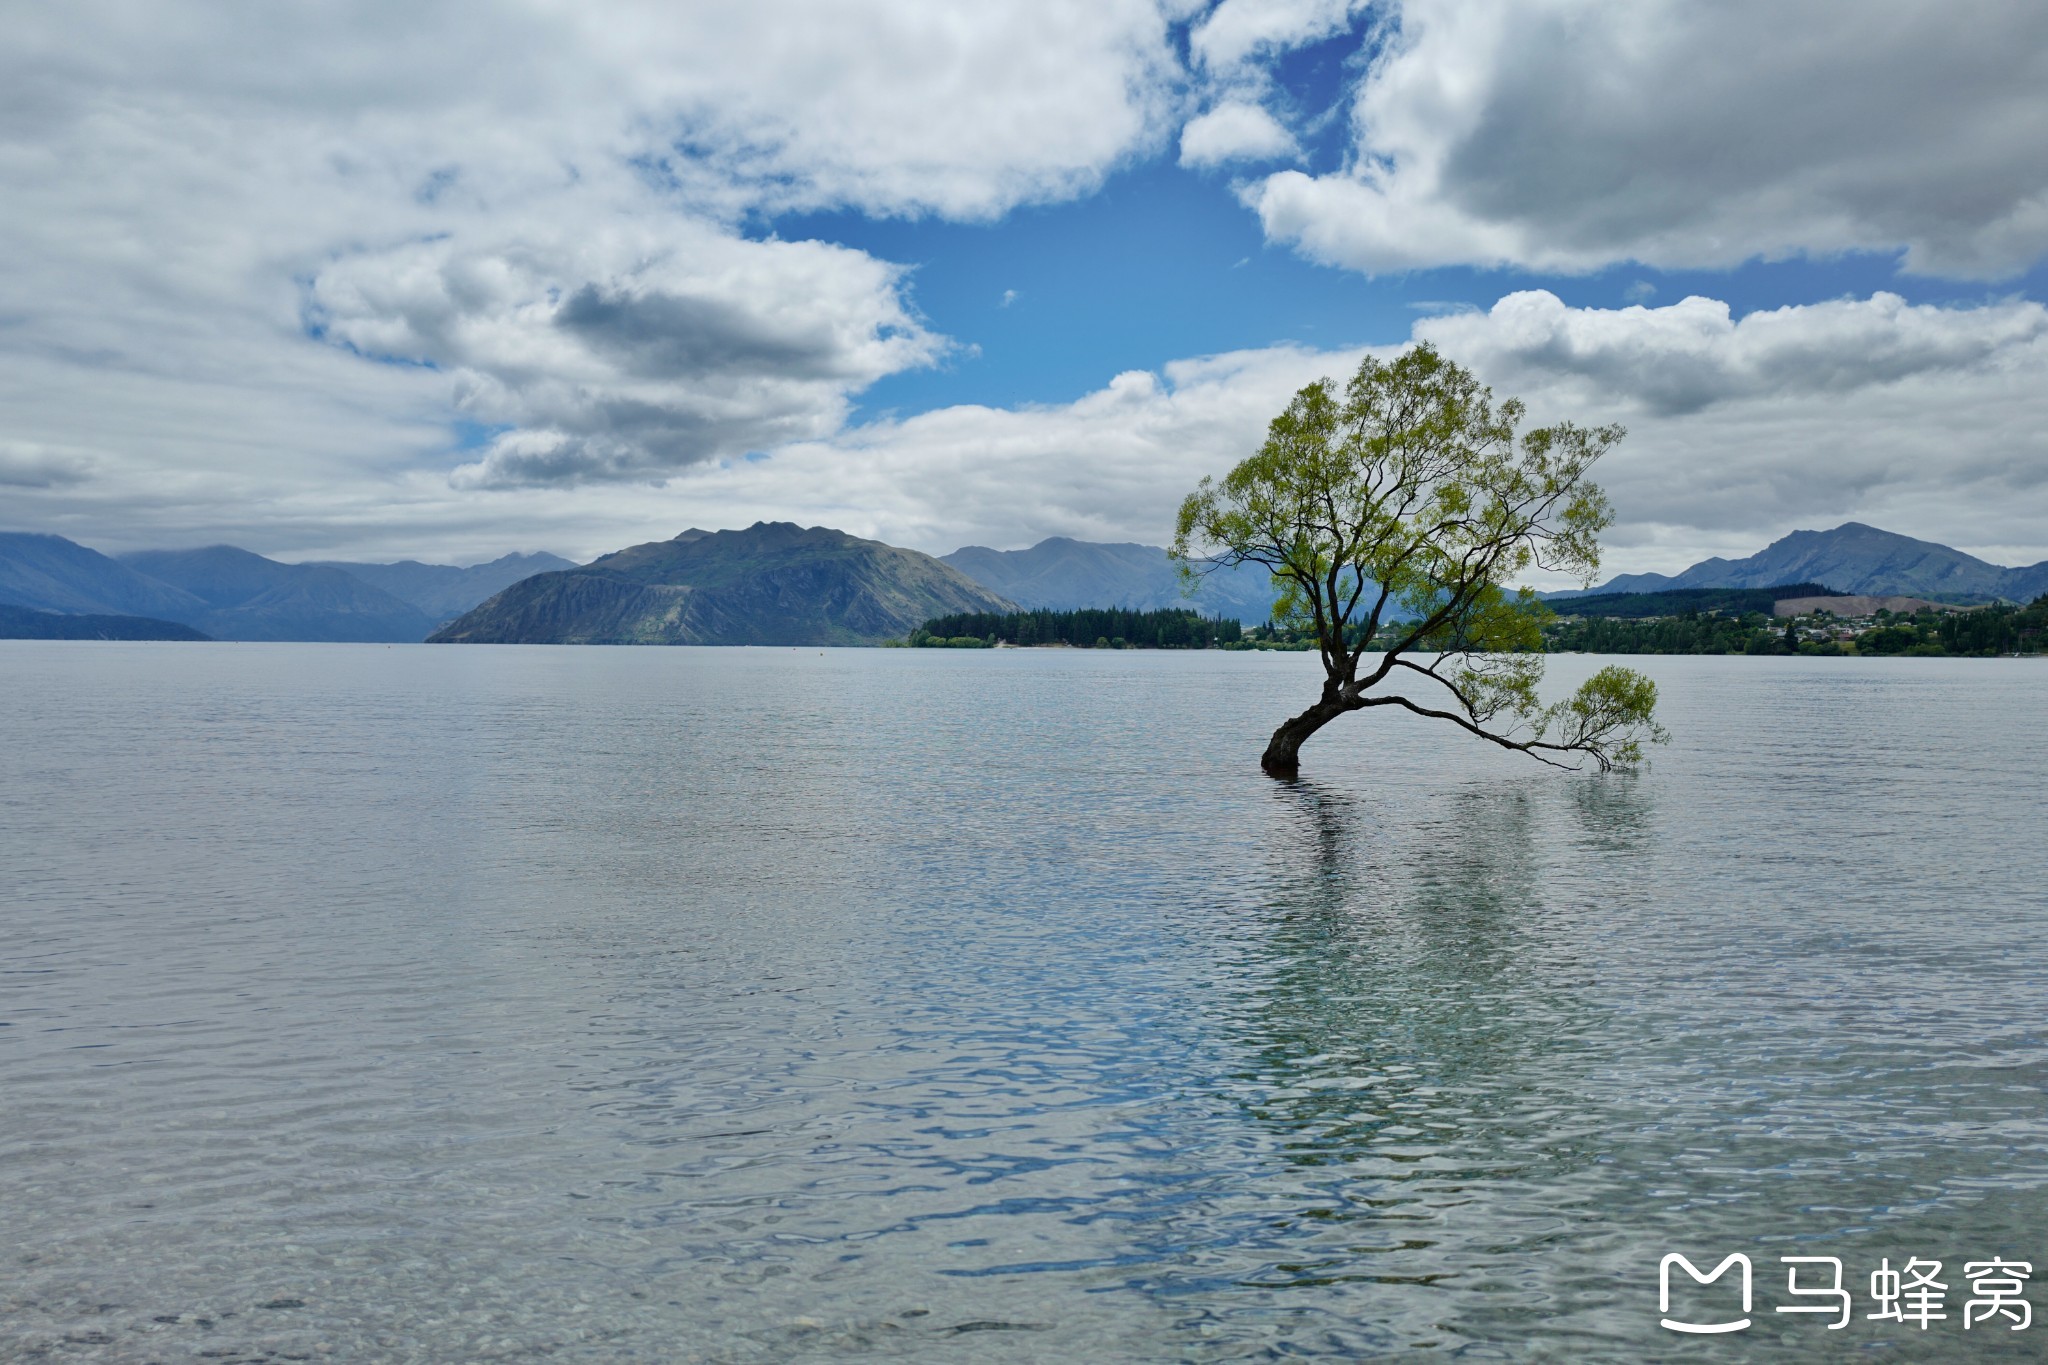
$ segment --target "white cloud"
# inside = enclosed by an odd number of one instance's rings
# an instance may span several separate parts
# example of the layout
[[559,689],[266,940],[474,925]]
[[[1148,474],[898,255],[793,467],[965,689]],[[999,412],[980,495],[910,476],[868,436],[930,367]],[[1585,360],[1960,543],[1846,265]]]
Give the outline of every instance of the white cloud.
[[800,443],[774,452],[772,460],[704,470],[678,482],[708,514],[739,525],[765,514],[824,523],[941,553],[970,542],[1017,547],[1057,533],[1092,539],[1163,541],[1179,501],[1202,474],[1217,471],[1256,447],[1271,416],[1295,389],[1338,364],[1357,360],[1290,346],[1175,362],[1159,373],[1131,370],[1071,403],[1013,408],[958,406],[856,427],[825,441]]
[[899,270],[857,252],[815,242],[751,242],[685,222],[656,229],[607,224],[572,241],[526,238],[479,249],[444,238],[336,262],[311,283],[313,315],[329,337],[372,357],[429,363],[451,374],[459,406],[481,423],[508,427],[482,459],[454,471],[464,486],[577,483],[593,479],[658,478],[695,463],[831,432],[843,421],[848,395],[886,374],[933,359],[940,343],[908,314],[897,294]]
[[1191,32],[1190,47],[1205,69],[1226,74],[1257,57],[1268,57],[1342,32],[1351,22],[1354,14],[1366,8],[1363,0],[1224,0]]
[[[898,268],[849,249],[744,237],[746,215],[806,207],[985,220],[1016,205],[1085,192],[1131,155],[1166,144],[1176,72],[1166,13],[1148,0],[993,0],[965,8],[935,0],[779,0],[765,4],[561,6],[536,0],[374,0],[369,5],[233,7],[83,0],[10,10],[0,72],[0,376],[12,443],[4,464],[12,520],[118,543],[233,533],[277,549],[323,552],[376,528],[380,495],[405,506],[433,487],[469,506],[478,529],[503,512],[484,485],[657,475],[705,458],[833,431],[853,394],[879,376],[929,361],[945,345],[905,306]],[[448,450],[455,418],[511,428],[482,450]],[[436,525],[463,521],[434,494]]]
[[[1357,358],[1284,347],[1127,374],[1071,403],[1004,410],[965,406],[846,429],[848,396],[946,348],[906,303],[899,268],[852,249],[748,236],[749,215],[800,206],[982,220],[1019,204],[1085,192],[1130,156],[1166,145],[1176,75],[1164,9],[1132,0],[560,6],[533,0],[243,8],[82,1],[15,9],[0,56],[0,517],[114,549],[226,539],[282,555],[492,555],[512,546],[587,555],[685,527],[796,516],[935,550],[1056,534],[1161,541],[1186,489],[1247,453],[1295,386]],[[1409,0],[1357,103],[1360,159],[1341,176],[1281,172],[1254,188],[1271,236],[1365,270],[1473,261],[1581,269],[1621,258],[1706,265],[1761,253],[1904,244],[1915,267],[1989,273],[2038,255],[2048,234],[2038,135],[2048,94],[2039,6],[1987,6],[1969,17],[1876,0],[1852,23],[1805,5]],[[1963,546],[2048,554],[2048,363],[2037,304],[1917,309],[1887,296],[1734,317],[1710,299],[1604,313],[1517,294],[1485,314],[1415,324],[1542,412],[1633,425],[1604,474],[1623,513],[1612,568],[1676,568],[1704,553],[1747,553],[1768,532],[1852,517]],[[1224,1],[1190,38],[1215,109],[1185,131],[1183,153],[1231,147],[1224,109],[1287,108],[1257,64],[1354,21],[1354,4]],[[455,418],[476,424],[463,450],[450,449]]]
[[1212,167],[1238,161],[1268,161],[1290,158],[1299,152],[1294,136],[1261,106],[1231,99],[1185,124],[1180,139],[1180,165],[1191,167]]
[[533,0],[380,0],[357,6],[167,7],[144,0],[77,0],[11,14],[0,127],[24,141],[123,123],[141,141],[157,119],[205,116],[234,125],[271,119],[320,129],[358,182],[390,177],[413,190],[452,166],[459,198],[501,196],[512,169],[589,172],[592,159],[627,157],[728,208],[763,203],[986,217],[1019,203],[1079,193],[1132,151],[1165,134],[1175,70],[1164,14],[1149,0],[988,0],[967,8],[937,0],[778,0],[755,4],[621,0],[601,6],[554,5]]
[[1377,274],[1454,263],[1580,272],[1627,259],[1664,267],[1728,266],[1756,256],[1904,249],[1907,269],[1967,277],[2008,276],[2048,253],[2048,166],[2039,153],[2048,118],[2048,8],[2022,0],[1957,9],[1923,0],[1868,0],[1848,19],[1840,6],[1815,0],[1739,0],[1706,6],[1674,0],[1406,0],[1356,95],[1351,164],[1328,175],[1281,171],[1247,193],[1269,234],[1317,260]]
[[1507,294],[1489,310],[1419,322],[1415,332],[1503,385],[1538,383],[1574,389],[1585,400],[1667,416],[1684,415],[1730,401],[1785,395],[1848,394],[1905,380],[1929,377],[1964,379],[1986,366],[2028,352],[2048,335],[2048,310],[2037,302],[2016,300],[1973,309],[1909,305],[1894,293],[1753,312],[1737,322],[1726,302],[1695,296],[1663,308],[1579,309],[1567,307],[1554,294],[1539,290]]

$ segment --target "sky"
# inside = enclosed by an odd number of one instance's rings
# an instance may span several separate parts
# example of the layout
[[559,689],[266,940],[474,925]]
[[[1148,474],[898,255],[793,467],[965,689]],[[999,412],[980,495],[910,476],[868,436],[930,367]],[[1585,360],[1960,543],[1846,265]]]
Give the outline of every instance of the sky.
[[1181,497],[1247,455],[1299,386],[1427,340],[1543,421],[1622,422],[1631,433],[1596,470],[1616,509],[1602,572],[1675,571],[1707,555],[1745,556],[1786,532],[1859,520],[2015,565],[2048,559],[2048,5],[1985,0],[1968,11],[1920,0],[1721,0],[974,0],[610,0],[366,0],[350,5],[0,0],[0,501],[0,529],[56,532],[107,551],[231,542],[276,557],[473,561],[540,548],[582,559],[685,529],[790,519],[942,554],[966,543],[1018,549],[1051,535],[1164,544]]

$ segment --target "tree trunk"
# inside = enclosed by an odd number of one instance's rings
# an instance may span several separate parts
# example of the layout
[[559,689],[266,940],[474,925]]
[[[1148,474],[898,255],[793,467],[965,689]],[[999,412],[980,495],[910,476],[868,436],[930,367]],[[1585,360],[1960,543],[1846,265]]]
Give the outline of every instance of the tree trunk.
[[1298,777],[1299,765],[1298,756],[1301,745],[1311,736],[1329,722],[1352,708],[1333,700],[1325,699],[1284,723],[1274,732],[1261,760],[1261,767],[1272,777],[1288,780]]

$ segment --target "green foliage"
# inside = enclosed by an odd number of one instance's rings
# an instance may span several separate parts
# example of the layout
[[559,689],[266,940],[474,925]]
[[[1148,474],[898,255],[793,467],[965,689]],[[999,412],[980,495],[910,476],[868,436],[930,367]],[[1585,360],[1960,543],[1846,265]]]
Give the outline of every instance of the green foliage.
[[1600,736],[1617,736],[1606,745],[1606,756],[1616,766],[1632,767],[1643,761],[1642,744],[1668,742],[1668,733],[1652,719],[1658,694],[1654,682],[1646,676],[1611,664],[1587,679],[1570,698],[1551,708],[1546,717],[1555,725],[1559,741],[1566,749],[1578,749],[1599,742]]
[[[1651,717],[1655,687],[1625,687],[1614,677],[1558,708],[1539,703],[1545,607],[1511,581],[1538,567],[1591,581],[1599,566],[1598,535],[1613,519],[1606,497],[1585,477],[1592,464],[1624,434],[1619,426],[1585,428],[1568,422],[1522,432],[1523,404],[1511,398],[1499,404],[1471,374],[1424,344],[1387,363],[1368,356],[1341,393],[1329,379],[1306,386],[1271,424],[1261,449],[1218,481],[1206,478],[1180,507],[1172,553],[1190,582],[1212,568],[1257,563],[1274,576],[1276,626],[1313,636],[1327,677],[1320,702],[1276,732],[1265,761],[1270,770],[1290,770],[1301,739],[1341,712],[1388,704],[1451,721],[1493,742],[1570,766],[1589,759],[1602,768],[1639,759],[1642,744],[1664,738]],[[1440,689],[1441,709],[1395,691],[1392,679],[1408,686],[1425,679]]]
[[1935,637],[1948,653],[1980,656],[2020,653],[2040,653],[2044,643],[2044,631],[2048,631],[2048,595],[2042,595],[2024,608],[2001,605],[1974,611],[1944,615],[1935,626]]
[[1859,653],[1880,654],[1904,654],[1909,650],[1924,643],[1919,633],[1911,625],[1899,624],[1882,626],[1865,632],[1856,639],[1856,646]]
[[1644,620],[1601,618],[1559,621],[1544,628],[1545,648],[1555,653],[1572,652],[1607,654],[1773,654],[1787,652],[1784,635],[1764,615],[1752,612],[1736,617],[1697,613]]
[[909,637],[913,646],[930,647],[956,644],[963,637],[974,637],[973,643],[984,647],[1000,642],[1018,645],[1066,644],[1078,647],[1194,649],[1235,646],[1243,636],[1240,622],[1227,618],[1206,618],[1184,607],[1146,611],[1121,609],[1039,610],[1005,614],[989,613],[959,614],[930,619]]

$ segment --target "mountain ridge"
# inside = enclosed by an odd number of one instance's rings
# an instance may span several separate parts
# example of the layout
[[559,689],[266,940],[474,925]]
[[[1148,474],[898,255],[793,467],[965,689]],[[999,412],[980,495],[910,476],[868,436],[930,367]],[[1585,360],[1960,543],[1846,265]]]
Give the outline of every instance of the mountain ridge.
[[1675,576],[1651,573],[1619,575],[1591,589],[1543,594],[1551,599],[1619,593],[1645,593],[1702,588],[1752,589],[1799,582],[1817,583],[1844,593],[1875,596],[1904,595],[1953,600],[2003,599],[2026,602],[2048,590],[2048,561],[2016,568],[1995,565],[1939,543],[1919,540],[1852,521],[1827,531],[1798,530],[1780,538],[1755,554],[1736,561],[1717,557],[1698,562]]
[[[139,619],[193,628],[211,638],[278,641],[419,642],[434,627],[529,573],[570,565],[570,561],[546,553],[508,554],[482,565],[453,566],[404,561],[394,564],[284,563],[230,545],[191,550],[146,550],[115,557],[49,532],[0,532],[0,605],[63,615]],[[418,601],[366,580],[398,579]],[[143,626],[108,626],[129,632]]]
[[200,598],[208,609],[184,622],[218,639],[241,641],[319,641],[369,643],[419,642],[434,623],[423,611],[342,571],[321,566],[284,564],[235,546],[219,545],[197,549],[142,551],[120,556],[121,563]]
[[574,561],[544,552],[511,552],[491,561],[467,566],[432,564],[410,559],[387,563],[336,561],[306,561],[310,566],[338,569],[422,611],[438,625],[470,610],[516,581],[540,573],[576,568]]
[[902,637],[930,617],[965,611],[1008,611],[1016,606],[934,557],[826,528],[760,521],[743,530],[707,532],[692,528],[673,538],[631,546],[573,569],[541,574],[513,584],[431,636],[428,643],[683,644],[830,645],[871,644]]
[[0,532],[0,604],[77,615],[89,614],[140,617],[185,623],[184,617],[203,613],[208,607],[197,597],[137,571],[115,559],[60,536],[44,533]]

